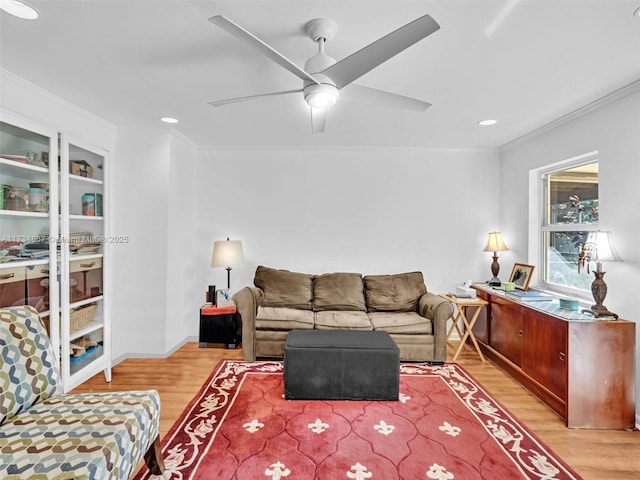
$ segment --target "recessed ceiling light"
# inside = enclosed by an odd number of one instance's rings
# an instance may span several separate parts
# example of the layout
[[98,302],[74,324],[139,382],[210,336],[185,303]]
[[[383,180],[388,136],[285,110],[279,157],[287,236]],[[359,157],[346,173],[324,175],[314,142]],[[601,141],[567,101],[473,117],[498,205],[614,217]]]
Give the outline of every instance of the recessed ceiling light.
[[33,7],[27,3],[17,0],[0,0],[0,10],[17,17],[22,19],[33,20],[38,18],[39,14],[37,10]]
[[170,117],[161,117],[160,120],[166,123],[171,124],[175,124],[179,122],[177,119]]
[[486,119],[484,120],[478,121],[478,125],[485,126],[489,126],[494,125],[498,123],[498,121],[494,119]]

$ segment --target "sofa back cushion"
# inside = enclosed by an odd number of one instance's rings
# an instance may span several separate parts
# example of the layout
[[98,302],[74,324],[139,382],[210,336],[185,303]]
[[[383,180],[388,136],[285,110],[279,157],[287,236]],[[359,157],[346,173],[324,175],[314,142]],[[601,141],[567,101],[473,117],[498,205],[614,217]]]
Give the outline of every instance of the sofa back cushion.
[[427,292],[422,273],[420,272],[405,273],[390,275],[370,275],[363,278],[365,289],[365,295],[368,311],[372,312],[381,311],[395,311],[402,312],[417,311],[418,303],[420,297]]
[[313,292],[313,275],[293,272],[286,270],[280,270],[262,266],[258,266],[255,274],[254,281],[255,286],[263,290],[264,294],[264,298],[262,305],[268,307],[285,307],[297,309],[312,310]]
[[49,338],[36,310],[31,307],[13,307],[0,310],[0,425],[19,413],[44,400],[61,392],[57,362]]
[[314,311],[366,311],[363,282],[361,274],[357,273],[343,273],[339,272],[320,275],[314,278]]

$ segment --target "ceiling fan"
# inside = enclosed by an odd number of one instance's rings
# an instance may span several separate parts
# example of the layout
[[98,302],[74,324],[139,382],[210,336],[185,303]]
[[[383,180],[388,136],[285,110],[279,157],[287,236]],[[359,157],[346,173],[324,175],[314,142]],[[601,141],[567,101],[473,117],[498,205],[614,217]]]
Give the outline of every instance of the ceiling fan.
[[307,60],[303,70],[283,55],[251,33],[222,15],[217,15],[208,20],[237,38],[244,41],[304,81],[301,88],[208,102],[215,107],[268,96],[302,93],[311,110],[312,128],[313,133],[324,132],[329,109],[339,100],[354,103],[361,103],[387,107],[418,111],[425,111],[431,104],[420,100],[352,83],[366,73],[439,29],[439,24],[429,15],[425,15],[392,32],[345,58],[338,61],[324,53],[324,44],[333,38],[337,30],[337,24],[330,19],[320,18],[309,21],[306,25],[305,30],[312,40],[318,44],[318,53]]

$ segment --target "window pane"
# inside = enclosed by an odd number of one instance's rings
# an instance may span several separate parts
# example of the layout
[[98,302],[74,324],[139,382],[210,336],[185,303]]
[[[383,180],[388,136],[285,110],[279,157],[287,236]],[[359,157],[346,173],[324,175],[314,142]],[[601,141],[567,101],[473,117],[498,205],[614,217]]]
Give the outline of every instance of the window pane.
[[599,213],[598,182],[598,163],[594,162],[553,173],[548,175],[548,192],[547,225],[578,224],[597,224]]
[[594,277],[581,268],[581,273],[578,273],[578,255],[582,246],[586,241],[589,231],[572,231],[570,232],[546,232],[545,237],[545,280],[549,283],[585,290],[589,290]]

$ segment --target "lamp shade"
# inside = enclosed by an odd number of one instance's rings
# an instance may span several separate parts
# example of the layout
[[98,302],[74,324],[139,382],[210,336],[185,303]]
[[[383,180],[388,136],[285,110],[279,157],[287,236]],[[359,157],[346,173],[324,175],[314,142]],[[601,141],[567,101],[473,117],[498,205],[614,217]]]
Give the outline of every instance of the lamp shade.
[[501,232],[498,231],[488,232],[487,242],[484,251],[490,251],[494,252],[501,251],[507,251],[508,249],[502,237]]
[[244,257],[241,240],[230,240],[228,239],[224,241],[214,241],[211,263],[211,267],[222,267],[226,268],[244,265]]
[[589,234],[587,240],[587,244],[593,245],[593,255],[591,259],[592,260],[599,263],[606,261],[623,261],[615,249],[613,244],[611,232],[598,230]]

